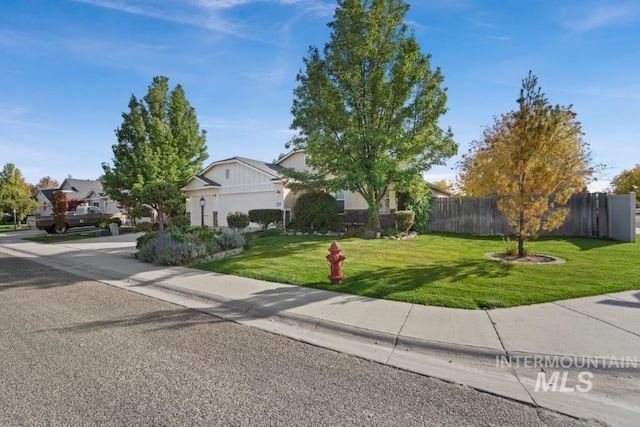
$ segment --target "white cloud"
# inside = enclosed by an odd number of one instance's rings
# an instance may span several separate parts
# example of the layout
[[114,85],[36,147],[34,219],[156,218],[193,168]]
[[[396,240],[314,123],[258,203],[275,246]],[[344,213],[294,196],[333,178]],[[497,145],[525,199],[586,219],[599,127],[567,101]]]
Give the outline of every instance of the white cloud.
[[0,123],[7,125],[17,126],[24,127],[44,127],[43,123],[29,120],[24,118],[27,112],[27,108],[20,106],[6,106],[0,105]]
[[617,4],[597,4],[582,10],[573,10],[566,12],[573,17],[564,20],[563,25],[567,28],[576,31],[582,32],[594,30],[600,28],[625,24],[636,20],[640,15],[640,7],[635,3],[621,3]]
[[182,24],[198,27],[241,38],[256,39],[250,32],[248,23],[241,20],[228,17],[224,13],[238,7],[255,3],[272,3],[287,6],[295,6],[304,12],[320,16],[332,15],[335,8],[334,2],[326,3],[320,0],[192,0],[188,1],[174,0],[138,2],[133,5],[131,1],[123,0],[73,0],[97,7],[115,10],[126,13]]

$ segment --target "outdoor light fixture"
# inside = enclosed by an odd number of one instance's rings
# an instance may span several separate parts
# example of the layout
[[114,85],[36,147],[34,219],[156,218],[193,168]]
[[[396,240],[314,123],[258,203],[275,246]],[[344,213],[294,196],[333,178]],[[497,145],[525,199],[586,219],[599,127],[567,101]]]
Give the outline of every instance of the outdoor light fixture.
[[204,211],[205,201],[204,197],[201,197],[200,201],[201,213],[201,226],[204,227]]

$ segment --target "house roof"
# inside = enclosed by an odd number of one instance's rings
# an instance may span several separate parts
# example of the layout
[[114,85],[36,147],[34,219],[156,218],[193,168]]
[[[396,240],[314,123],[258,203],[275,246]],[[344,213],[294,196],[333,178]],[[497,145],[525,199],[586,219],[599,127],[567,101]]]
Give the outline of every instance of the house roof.
[[294,150],[293,150],[283,156],[276,161],[276,164],[279,164],[286,159],[297,153],[304,152],[306,151],[302,149],[296,149]]
[[449,191],[432,183],[428,182],[426,182],[429,187],[433,190],[448,196],[452,196],[453,194]]
[[65,190],[72,190],[66,194],[68,198],[73,198],[81,200],[85,198],[93,191],[97,193],[103,192],[102,183],[98,180],[86,180],[70,178],[66,178],[61,184],[60,189]]
[[235,157],[235,159],[243,163],[247,164],[268,174],[273,176],[274,178],[279,179],[279,175],[277,174],[283,167],[273,163],[268,163],[264,162],[243,157]]
[[195,179],[196,178],[204,182],[205,184],[205,186],[212,186],[221,187],[221,185],[214,181],[208,178],[203,175],[199,174],[200,175],[195,175]]
[[252,168],[260,171],[270,176],[272,181],[280,180],[278,173],[283,168],[277,164],[265,162],[244,157],[236,156],[231,158],[215,161],[210,164],[206,167],[198,174],[192,176],[187,180],[187,184],[194,179],[197,179],[205,183],[205,186],[212,186],[221,187],[220,184],[206,177],[205,174],[215,166],[227,163],[236,162],[241,163]]
[[52,195],[57,191],[62,191],[66,193],[67,198],[81,200],[87,198],[92,192],[97,194],[101,197],[104,197],[105,195],[101,182],[98,180],[86,180],[67,178],[62,183],[59,188],[49,189],[37,189],[46,199],[51,200]]

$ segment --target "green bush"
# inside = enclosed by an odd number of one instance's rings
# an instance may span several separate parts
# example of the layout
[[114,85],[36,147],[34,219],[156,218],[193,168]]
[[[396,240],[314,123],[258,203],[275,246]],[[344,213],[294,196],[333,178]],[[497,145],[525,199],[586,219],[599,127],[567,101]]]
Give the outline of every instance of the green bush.
[[177,216],[171,216],[169,220],[170,224],[178,227],[184,230],[188,229],[190,226],[190,222],[186,215],[181,215]]
[[223,234],[217,237],[217,241],[220,246],[222,250],[228,250],[242,247],[246,244],[246,240],[243,234],[233,230],[228,229],[224,230]]
[[102,219],[99,225],[100,229],[109,229],[111,223],[117,223],[119,227],[122,226],[122,219],[118,217],[109,217],[111,218],[106,218]]
[[386,237],[397,236],[401,235],[401,233],[398,229],[394,228],[387,228],[382,231],[382,236],[388,236]]
[[293,208],[293,215],[299,230],[308,230],[327,231],[336,229],[338,221],[338,213],[336,201],[334,197],[327,193],[313,191],[303,194],[297,199]]
[[269,225],[277,223],[282,220],[283,216],[283,211],[279,209],[256,209],[252,210],[249,210],[248,214],[250,222],[252,222],[260,224],[263,230],[267,229]]
[[157,234],[157,232],[153,231],[149,231],[136,239],[136,249],[140,249],[149,242],[152,241]]
[[130,209],[129,213],[132,218],[152,217],[153,213],[152,209],[147,206],[141,205],[140,206],[136,206]]
[[240,212],[230,212],[227,216],[227,223],[229,227],[238,230],[246,228],[249,224],[249,217],[247,214]]
[[154,229],[154,224],[149,222],[140,222],[142,223],[137,223],[134,228],[135,233],[136,232],[143,232],[147,233],[153,231]]
[[411,210],[403,210],[394,212],[394,216],[397,226],[398,230],[404,233],[407,233],[414,223],[415,219],[415,213]]

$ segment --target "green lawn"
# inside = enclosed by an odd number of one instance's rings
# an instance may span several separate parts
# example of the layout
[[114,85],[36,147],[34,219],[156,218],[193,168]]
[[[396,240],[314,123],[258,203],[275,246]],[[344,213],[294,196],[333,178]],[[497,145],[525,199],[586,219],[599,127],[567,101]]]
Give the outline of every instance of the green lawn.
[[[0,225],[0,233],[7,232],[13,232],[14,230],[14,225],[12,224],[8,225]],[[25,225],[18,225],[17,230],[18,231],[28,230],[28,227]]]
[[483,255],[488,252],[499,252],[505,249],[500,237],[487,237],[441,234],[426,234],[410,240],[369,240],[346,238],[338,239],[346,259],[343,265],[344,284],[332,285],[328,281],[329,268],[325,260],[332,238],[279,236],[256,239],[248,243],[247,248],[242,254],[221,260],[198,264],[193,267],[205,270],[360,295],[421,304],[473,309],[517,306],[640,288],[640,243],[620,243],[609,240],[578,238],[540,238],[529,245],[533,252],[554,255],[565,259],[567,263],[554,265],[519,265],[487,260]]

